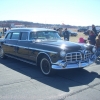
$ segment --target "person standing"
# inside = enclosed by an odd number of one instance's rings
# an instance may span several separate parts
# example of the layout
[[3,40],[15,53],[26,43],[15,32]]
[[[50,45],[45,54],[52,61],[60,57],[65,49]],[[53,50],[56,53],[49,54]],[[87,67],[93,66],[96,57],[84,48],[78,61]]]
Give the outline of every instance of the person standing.
[[3,37],[4,35],[5,29],[4,31],[5,28],[3,27],[2,31],[3,33]]
[[64,38],[64,40],[68,39],[66,40],[69,41],[70,32],[66,29],[68,28],[66,28],[63,34]]
[[5,32],[8,30],[5,28],[4,31]]
[[95,25],[92,25],[92,31],[94,31],[95,35],[98,36],[97,31]]
[[91,45],[95,45],[96,41],[96,36],[94,32],[95,31],[90,30],[89,33],[89,37],[88,38],[89,42]]

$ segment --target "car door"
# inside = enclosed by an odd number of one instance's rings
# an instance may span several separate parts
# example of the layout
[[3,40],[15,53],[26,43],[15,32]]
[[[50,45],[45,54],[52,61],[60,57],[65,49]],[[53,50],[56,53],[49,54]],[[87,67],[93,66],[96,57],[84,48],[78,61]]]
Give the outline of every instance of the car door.
[[21,32],[21,35],[19,40],[18,41],[17,46],[18,44],[17,49],[17,56],[21,58],[27,59],[28,61],[29,56],[28,58],[29,54],[29,48],[28,50],[30,42],[29,40],[28,42],[28,36],[29,32]]
[[9,51],[11,51],[11,43],[10,45],[11,37],[12,33],[10,31],[6,36],[4,40],[4,42],[2,46],[5,53],[8,54],[9,54]]
[[16,32],[12,32],[11,39],[9,42],[10,46],[9,44],[10,50],[9,48],[8,53],[14,56],[16,56],[17,51],[17,47],[18,45],[17,44],[20,37],[20,32],[14,31]]
[[20,32],[10,32],[10,34],[9,32],[5,38],[4,45],[3,44],[4,51],[5,53],[12,56],[16,56],[16,51],[17,43],[19,39],[20,35]]

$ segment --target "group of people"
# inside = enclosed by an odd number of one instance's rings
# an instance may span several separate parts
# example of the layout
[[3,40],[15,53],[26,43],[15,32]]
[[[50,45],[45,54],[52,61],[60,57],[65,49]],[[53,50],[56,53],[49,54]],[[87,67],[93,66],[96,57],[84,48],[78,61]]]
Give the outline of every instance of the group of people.
[[[79,43],[86,43],[88,40],[89,44],[94,45],[96,46],[97,50],[97,52],[100,51],[100,34],[97,34],[97,31],[95,25],[92,25],[92,30],[89,30],[89,35],[87,40],[82,37],[79,38]],[[66,28],[63,34],[64,38],[64,40],[70,41],[69,40],[69,38],[70,34],[68,30],[66,29],[68,28]],[[98,52],[97,55],[97,56],[100,55]]]
[[92,25],[92,30],[89,31],[89,35],[88,39],[90,44],[95,45],[96,45],[96,38],[98,35],[96,29],[94,25]]
[[97,34],[97,31],[95,25],[92,25],[92,30],[89,30],[89,36],[87,40],[85,40],[82,38],[79,39],[79,42],[82,43],[83,41],[83,43],[87,41],[92,45],[95,45],[97,49],[97,56],[99,56],[100,54],[100,34]]
[[[97,45],[97,41],[99,34],[98,35],[96,29],[94,25],[92,25],[92,30],[89,30],[89,35],[87,40],[90,44],[95,45]],[[81,37],[80,39],[79,37],[79,43],[83,43],[87,41],[85,39]]]

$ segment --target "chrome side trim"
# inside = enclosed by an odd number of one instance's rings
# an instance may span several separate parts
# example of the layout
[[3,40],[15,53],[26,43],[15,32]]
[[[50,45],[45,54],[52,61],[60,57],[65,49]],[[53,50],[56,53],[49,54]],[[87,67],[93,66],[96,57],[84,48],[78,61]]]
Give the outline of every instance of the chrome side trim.
[[21,46],[17,46],[17,47],[25,49],[30,49],[27,47]]
[[15,45],[4,43],[5,45],[17,47],[22,48],[33,50],[36,50],[44,52],[48,52],[57,54],[58,53],[53,51],[40,49],[34,48],[33,48],[22,46]]
[[20,61],[22,61],[26,63],[33,64],[31,65],[36,65],[36,64],[26,60],[24,60],[20,58],[15,57],[10,55],[5,54],[6,56],[12,58],[16,59]]
[[12,46],[16,47],[16,45],[15,45],[4,43],[5,45]]
[[44,52],[48,52],[57,54],[57,52],[46,50],[34,48],[30,48],[28,49],[34,50],[38,50]]

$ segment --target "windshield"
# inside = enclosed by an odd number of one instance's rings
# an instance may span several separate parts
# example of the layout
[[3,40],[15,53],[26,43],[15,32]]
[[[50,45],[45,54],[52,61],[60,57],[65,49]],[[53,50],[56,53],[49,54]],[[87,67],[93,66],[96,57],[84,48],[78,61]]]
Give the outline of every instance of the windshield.
[[37,39],[39,39],[43,41],[50,40],[61,40],[61,38],[56,31],[39,31],[37,32],[31,32],[30,35],[30,40]]

